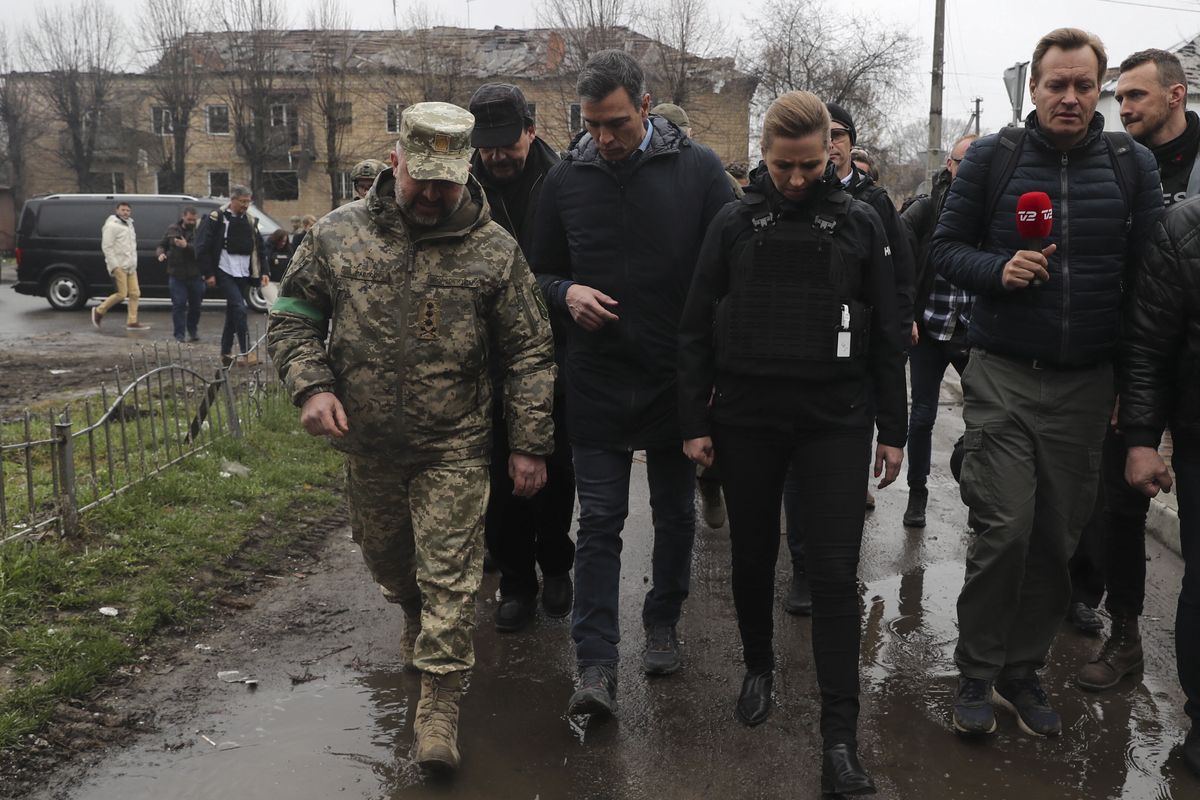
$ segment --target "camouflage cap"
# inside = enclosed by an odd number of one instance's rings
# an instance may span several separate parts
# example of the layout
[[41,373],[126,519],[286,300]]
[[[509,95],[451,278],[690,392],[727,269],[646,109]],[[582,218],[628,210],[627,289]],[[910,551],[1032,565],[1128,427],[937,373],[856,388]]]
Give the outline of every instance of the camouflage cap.
[[474,124],[474,116],[466,110],[452,104],[440,102],[423,102],[406,107],[402,113],[399,138],[407,163],[409,175],[415,180],[443,180],[462,185],[467,182],[472,150],[470,140]]
[[365,159],[355,164],[350,173],[351,180],[355,180],[366,179],[373,180],[382,172],[388,168],[387,164],[377,159]]

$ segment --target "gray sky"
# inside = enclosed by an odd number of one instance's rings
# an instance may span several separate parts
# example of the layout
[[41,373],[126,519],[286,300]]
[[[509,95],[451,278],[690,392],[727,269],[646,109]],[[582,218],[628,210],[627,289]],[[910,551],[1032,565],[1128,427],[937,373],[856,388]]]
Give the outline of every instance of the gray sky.
[[[944,116],[966,120],[976,96],[983,97],[983,126],[993,130],[1006,123],[1012,114],[1002,80],[1003,69],[1018,61],[1027,61],[1038,36],[1054,28],[1070,24],[1093,31],[1105,41],[1112,66],[1132,52],[1147,47],[1169,47],[1200,32],[1200,0],[953,0],[947,0]],[[934,0],[828,0],[828,9],[855,18],[874,15],[892,27],[906,29],[922,41],[922,55],[912,66],[911,99],[898,115],[906,120],[924,117],[928,111]],[[429,7],[447,24],[466,25],[469,12],[472,27],[531,27],[537,24],[534,0],[450,0],[431,0]],[[392,0],[344,0],[355,27],[370,28],[389,27],[392,23]],[[711,8],[738,9],[720,12],[732,36],[743,37],[742,50],[753,48],[743,14],[752,14],[759,4],[710,1]],[[5,24],[11,28],[33,21],[35,3],[1,0]],[[309,0],[289,0],[293,24],[302,26]],[[127,21],[136,19],[137,0],[117,5]],[[406,0],[395,0],[399,13],[403,16]]]

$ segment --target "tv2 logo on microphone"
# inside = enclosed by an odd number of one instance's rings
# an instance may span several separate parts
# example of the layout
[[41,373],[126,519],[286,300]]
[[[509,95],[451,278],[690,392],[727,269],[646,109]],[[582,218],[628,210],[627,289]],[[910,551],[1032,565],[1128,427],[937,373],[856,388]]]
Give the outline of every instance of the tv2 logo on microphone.
[[1052,208],[1047,208],[1040,211],[1036,210],[1019,210],[1017,213],[1019,222],[1037,222],[1039,218],[1043,221],[1053,221],[1053,212]]

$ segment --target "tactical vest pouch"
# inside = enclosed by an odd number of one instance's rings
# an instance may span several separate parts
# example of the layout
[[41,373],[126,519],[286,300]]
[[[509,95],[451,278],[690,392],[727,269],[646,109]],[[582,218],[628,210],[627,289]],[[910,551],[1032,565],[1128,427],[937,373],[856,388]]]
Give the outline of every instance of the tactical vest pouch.
[[247,218],[244,215],[240,217],[233,216],[227,217],[227,223],[224,250],[231,255],[251,255],[254,251],[254,230]]

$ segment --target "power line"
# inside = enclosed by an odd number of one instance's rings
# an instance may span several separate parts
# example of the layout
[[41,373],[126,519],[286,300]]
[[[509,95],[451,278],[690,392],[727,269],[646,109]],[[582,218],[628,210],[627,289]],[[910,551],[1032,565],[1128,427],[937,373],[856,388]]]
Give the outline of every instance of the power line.
[[1147,8],[1187,12],[1188,13],[1200,13],[1200,8],[1187,8],[1176,6],[1172,6],[1141,2],[1136,2],[1133,0],[1096,0],[1100,2]]

